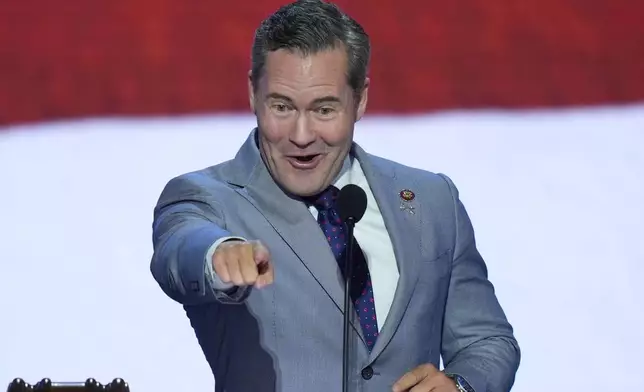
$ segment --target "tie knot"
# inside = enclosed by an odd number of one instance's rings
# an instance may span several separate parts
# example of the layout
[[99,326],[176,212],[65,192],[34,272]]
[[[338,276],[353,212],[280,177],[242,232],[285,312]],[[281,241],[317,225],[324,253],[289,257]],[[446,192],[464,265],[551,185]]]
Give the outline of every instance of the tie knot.
[[329,210],[334,207],[336,199],[340,190],[334,186],[330,186],[317,196],[313,198],[312,203],[313,206],[320,211],[324,211]]

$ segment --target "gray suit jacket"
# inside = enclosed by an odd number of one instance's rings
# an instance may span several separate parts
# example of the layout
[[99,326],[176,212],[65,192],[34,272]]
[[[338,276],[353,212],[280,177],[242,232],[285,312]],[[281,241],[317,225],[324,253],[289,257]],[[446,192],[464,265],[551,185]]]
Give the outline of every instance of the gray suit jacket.
[[[216,391],[241,392],[290,391],[326,392],[341,390],[343,286],[336,261],[321,230],[305,204],[289,197],[275,184],[260,156],[253,132],[234,159],[203,170],[182,175],[171,180],[162,192],[154,214],[152,274],[167,295],[183,305],[216,380]],[[353,391],[389,392],[394,382],[406,372],[423,363],[431,363],[438,367],[441,354],[447,372],[461,374],[477,392],[502,392],[510,390],[519,364],[520,352],[512,330],[488,280],[486,267],[475,245],[473,229],[453,183],[446,176],[408,167],[368,154],[355,144],[352,153],[360,162],[380,209],[394,247],[400,277],[393,304],[372,353],[368,351],[354,312],[351,346]],[[205,273],[205,256],[208,248],[219,238],[232,235],[261,240],[270,250],[275,268],[275,284],[261,290],[245,289],[220,292],[211,289]],[[415,215],[400,210],[399,190],[408,188],[415,191]]]

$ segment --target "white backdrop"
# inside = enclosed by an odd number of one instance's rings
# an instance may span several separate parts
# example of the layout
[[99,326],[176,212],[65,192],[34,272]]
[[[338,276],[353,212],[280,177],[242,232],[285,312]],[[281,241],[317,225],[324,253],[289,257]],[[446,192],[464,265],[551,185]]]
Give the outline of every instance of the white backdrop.
[[[414,166],[446,173],[454,180],[473,219],[480,247],[501,301],[513,325],[524,355],[513,392],[644,390],[641,356],[644,344],[644,106],[560,112],[453,113],[422,117],[370,118],[359,123],[356,138],[368,151]],[[133,392],[212,391],[212,376],[180,306],[164,296],[149,272],[152,209],[166,180],[180,173],[205,167],[232,157],[254,124],[251,117],[195,117],[187,118],[128,120],[111,119],[35,125],[0,130],[0,347],[0,391],[15,376],[34,382],[46,376],[56,380],[82,380],[93,376],[103,383],[119,376],[130,382]]]

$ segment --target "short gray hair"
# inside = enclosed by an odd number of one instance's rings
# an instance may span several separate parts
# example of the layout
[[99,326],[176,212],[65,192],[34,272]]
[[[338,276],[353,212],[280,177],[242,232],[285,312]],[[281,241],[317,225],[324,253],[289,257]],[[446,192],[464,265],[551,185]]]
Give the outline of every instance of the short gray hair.
[[318,0],[299,0],[281,7],[261,23],[255,33],[252,49],[252,78],[253,88],[256,89],[265,67],[266,57],[269,52],[281,49],[300,52],[304,55],[315,54],[322,51],[342,47],[346,50],[348,62],[348,83],[356,94],[361,94],[368,71],[370,56],[370,40],[363,28],[352,18],[343,12],[334,4]]

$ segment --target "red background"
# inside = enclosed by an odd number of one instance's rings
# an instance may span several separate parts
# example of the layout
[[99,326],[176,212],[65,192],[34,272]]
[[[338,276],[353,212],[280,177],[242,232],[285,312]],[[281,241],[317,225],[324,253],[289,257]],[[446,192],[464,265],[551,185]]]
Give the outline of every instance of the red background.
[[[414,112],[456,108],[556,106],[630,102],[644,99],[644,2],[623,0],[338,0],[339,4],[362,24],[371,35],[373,46],[370,112]],[[8,123],[94,115],[183,113],[247,111],[245,79],[249,63],[251,38],[257,24],[284,1],[262,0],[229,2],[198,0],[78,0],[50,1],[13,0],[0,5],[0,123]]]

